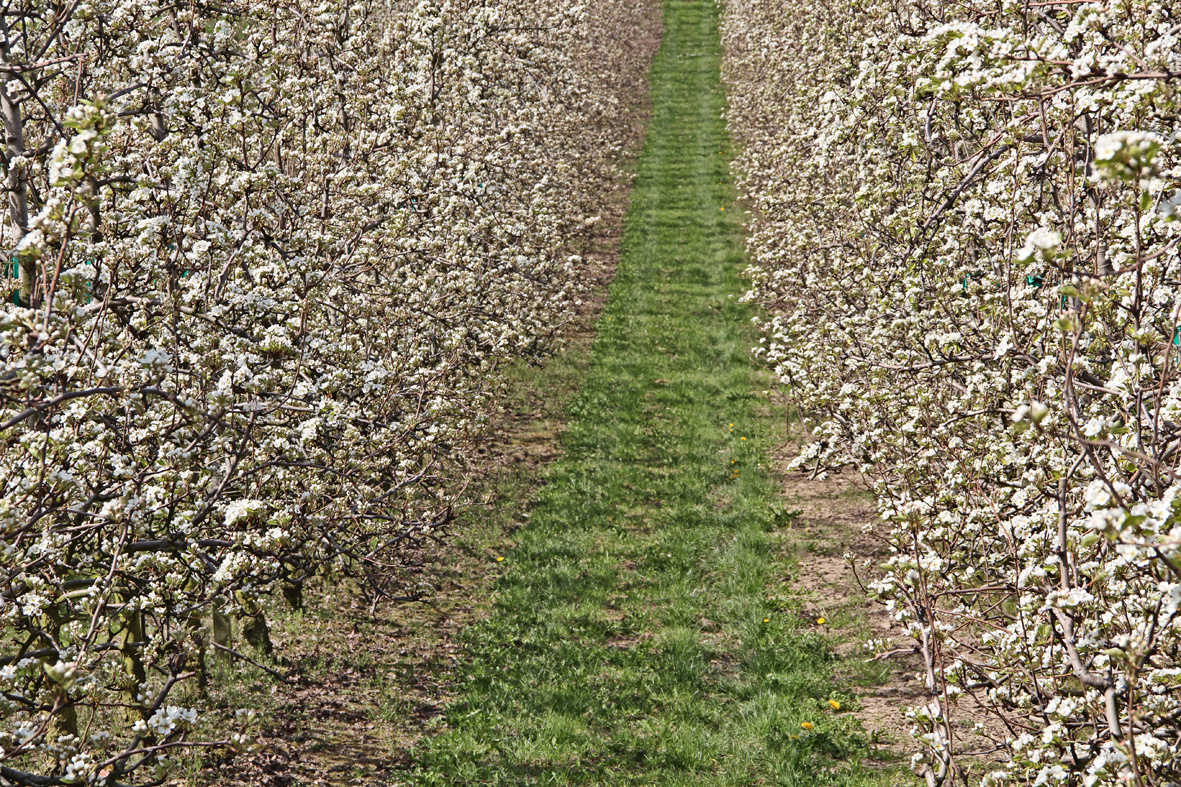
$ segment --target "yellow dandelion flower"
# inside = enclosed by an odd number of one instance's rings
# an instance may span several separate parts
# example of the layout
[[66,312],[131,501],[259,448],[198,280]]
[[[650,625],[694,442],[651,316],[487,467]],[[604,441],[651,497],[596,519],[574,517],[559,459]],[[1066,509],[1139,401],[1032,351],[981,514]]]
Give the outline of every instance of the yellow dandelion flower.
[[764,618],[763,621],[763,623],[768,623],[770,622],[770,618]]
[[829,699],[828,703],[834,711],[840,711],[841,705],[837,700]]
[[803,722],[800,727],[806,730],[812,730],[814,725],[810,722]]
[[815,622],[819,625],[823,625],[827,622],[825,618],[823,617],[818,617]]
[[497,556],[496,559],[497,562],[502,562],[506,559],[502,556]]

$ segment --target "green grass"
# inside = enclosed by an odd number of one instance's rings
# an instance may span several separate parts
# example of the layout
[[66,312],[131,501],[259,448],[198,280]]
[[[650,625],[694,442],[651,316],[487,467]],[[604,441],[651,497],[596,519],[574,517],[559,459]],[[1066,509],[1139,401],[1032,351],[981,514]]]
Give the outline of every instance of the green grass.
[[467,679],[438,733],[419,744],[408,780],[418,784],[576,785],[818,785],[872,782],[876,777],[853,764],[869,751],[851,717],[832,711],[829,698],[849,706],[853,698],[832,683],[832,656],[815,624],[801,616],[782,586],[792,561],[780,529],[791,521],[761,465],[782,417],[753,392],[768,386],[750,360],[750,311],[741,303],[742,238],[731,185],[714,2],[668,0],[665,38],[652,69],[653,122],[639,165],[618,271],[580,390],[569,409],[562,458],[556,462],[513,546],[491,569],[500,572],[490,616],[466,632]]

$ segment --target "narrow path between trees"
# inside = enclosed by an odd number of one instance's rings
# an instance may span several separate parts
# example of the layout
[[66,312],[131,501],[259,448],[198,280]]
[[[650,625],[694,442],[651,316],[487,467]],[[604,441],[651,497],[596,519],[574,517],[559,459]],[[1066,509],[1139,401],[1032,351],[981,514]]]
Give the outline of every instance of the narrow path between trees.
[[572,405],[561,458],[555,465],[512,549],[502,556],[491,615],[466,633],[467,683],[446,713],[441,730],[418,746],[408,781],[418,784],[549,784],[728,785],[849,783],[861,772],[833,764],[855,759],[863,750],[846,711],[851,700],[831,682],[831,661],[819,623],[800,614],[786,581],[791,563],[780,532],[791,521],[762,465],[779,419],[754,391],[767,387],[750,361],[749,309],[740,304],[742,245],[730,181],[714,2],[668,0],[666,34],[652,70],[653,121],[639,166],[619,271],[599,327],[588,375]]

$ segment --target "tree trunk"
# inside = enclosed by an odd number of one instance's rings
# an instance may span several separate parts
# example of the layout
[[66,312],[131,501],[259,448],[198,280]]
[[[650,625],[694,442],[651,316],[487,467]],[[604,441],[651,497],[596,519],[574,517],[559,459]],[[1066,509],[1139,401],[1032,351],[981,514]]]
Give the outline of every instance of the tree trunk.
[[[10,162],[24,154],[25,144],[22,113],[19,101],[10,93],[7,81],[0,81],[0,118],[4,127],[6,161]],[[25,166],[15,167],[9,166],[6,184],[9,196],[8,203],[8,214],[14,237],[13,251],[28,232],[27,176]],[[32,302],[33,278],[33,266],[30,260],[20,263],[19,293],[22,306],[30,306]],[[0,43],[0,61],[9,66],[9,51],[6,45]],[[9,32],[6,24],[0,23],[0,40],[7,41]]]

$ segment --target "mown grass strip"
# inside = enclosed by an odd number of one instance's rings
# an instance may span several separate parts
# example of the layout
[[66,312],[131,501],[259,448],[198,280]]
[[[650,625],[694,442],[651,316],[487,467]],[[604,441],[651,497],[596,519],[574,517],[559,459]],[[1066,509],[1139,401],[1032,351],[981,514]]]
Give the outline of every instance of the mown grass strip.
[[421,784],[733,785],[846,783],[864,778],[858,770],[839,765],[864,751],[851,723],[830,705],[851,701],[831,683],[830,655],[814,622],[800,617],[786,595],[769,590],[784,579],[788,564],[777,531],[788,520],[761,465],[775,419],[751,393],[760,385],[750,359],[749,310],[739,303],[742,245],[731,185],[714,2],[668,0],[665,38],[652,69],[653,119],[638,172],[624,237],[622,261],[598,330],[588,374],[571,407],[561,457],[502,563],[492,614],[468,633],[469,672],[462,698],[447,710],[444,729],[420,746],[411,780]]

